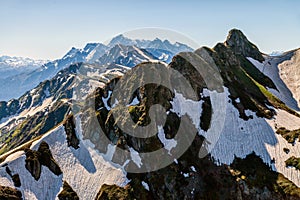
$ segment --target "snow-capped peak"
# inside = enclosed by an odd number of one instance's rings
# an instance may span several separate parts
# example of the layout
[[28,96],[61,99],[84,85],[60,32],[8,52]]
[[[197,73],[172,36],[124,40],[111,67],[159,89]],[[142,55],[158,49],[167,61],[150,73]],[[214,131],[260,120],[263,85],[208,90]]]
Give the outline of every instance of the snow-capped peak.
[[13,67],[17,68],[29,66],[40,66],[49,61],[47,60],[35,60],[30,58],[18,57],[13,57],[4,55],[0,57],[0,68],[3,68],[5,66],[9,67]]

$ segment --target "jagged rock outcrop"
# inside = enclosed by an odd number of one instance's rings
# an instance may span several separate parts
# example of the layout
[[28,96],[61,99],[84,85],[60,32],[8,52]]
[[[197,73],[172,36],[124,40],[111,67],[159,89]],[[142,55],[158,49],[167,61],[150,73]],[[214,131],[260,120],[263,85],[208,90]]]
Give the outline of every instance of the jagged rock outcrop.
[[40,154],[39,156],[39,152],[28,149],[26,153],[26,158],[25,162],[26,162],[25,166],[26,168],[31,174],[35,180],[38,180],[40,178],[41,172],[41,164],[39,160]]
[[12,174],[12,173],[9,167],[7,165],[6,167],[6,171],[7,173],[11,178],[13,182],[15,187],[20,187],[21,186],[21,182],[20,179],[19,174]]
[[224,44],[232,49],[235,54],[244,56],[245,57],[251,57],[261,62],[264,61],[262,54],[256,46],[247,39],[247,38],[240,30],[236,29],[232,29],[229,33],[229,34]]
[[[252,116],[246,116],[244,111],[248,109],[256,113],[258,117],[272,118],[275,114],[274,110],[267,106],[272,105],[274,108],[286,110],[288,112],[294,115],[299,116],[299,114],[292,109],[285,105],[281,100],[276,97],[269,91],[266,88],[277,90],[276,86],[270,78],[265,75],[260,71],[250,62],[242,55],[235,53],[232,47],[219,43],[212,49],[204,49],[213,59],[213,60],[219,69],[225,85],[229,90],[233,105],[239,110],[241,118],[246,119]],[[235,102],[236,98],[240,100],[240,104]]]
[[64,181],[63,184],[63,189],[58,195],[58,199],[61,200],[79,200],[79,198],[77,194],[76,193],[66,181]]
[[300,158],[294,157],[296,156],[293,156],[291,157],[287,160],[285,162],[287,167],[293,167],[297,169],[298,170],[300,170]]
[[62,172],[60,168],[54,159],[49,148],[49,146],[46,142],[42,141],[37,151],[29,149],[25,149],[26,154],[25,165],[26,169],[31,173],[35,180],[39,180],[41,174],[41,170],[42,166],[45,166],[57,176],[62,174]]
[[78,138],[77,137],[75,127],[76,129],[74,115],[70,114],[72,115],[68,115],[63,125],[64,125],[65,131],[67,136],[67,140],[68,146],[72,146],[74,149],[78,149],[79,148],[79,144],[80,142]]
[[300,129],[294,130],[289,130],[283,127],[279,127],[276,131],[276,133],[282,135],[282,137],[286,139],[289,143],[294,144],[298,141],[299,143],[300,141]]

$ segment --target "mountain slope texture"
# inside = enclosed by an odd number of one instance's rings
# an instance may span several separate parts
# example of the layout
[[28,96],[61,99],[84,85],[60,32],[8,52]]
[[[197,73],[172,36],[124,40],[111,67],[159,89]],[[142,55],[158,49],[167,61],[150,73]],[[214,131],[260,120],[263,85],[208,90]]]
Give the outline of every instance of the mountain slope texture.
[[[77,55],[84,55],[78,62],[68,62],[46,79],[17,99],[0,102],[0,199],[82,199],[86,200],[127,199],[249,199],[300,199],[300,89],[300,53],[299,49],[273,56],[262,53],[240,30],[234,29],[229,32],[226,42],[216,44],[213,48],[203,47],[193,51],[182,44],[176,51],[170,42],[158,40],[151,41],[139,40],[131,40],[121,35],[116,37],[106,46],[98,44],[91,44],[82,51],[72,49],[64,59]],[[145,137],[136,137],[131,134],[131,130],[141,130]],[[181,150],[178,146],[186,143],[190,144]],[[153,157],[148,152],[161,152]],[[209,81],[206,77],[213,77],[216,81]],[[117,90],[121,96],[113,96]],[[159,116],[152,112],[161,112]],[[149,77],[153,81],[146,82]],[[142,129],[148,126],[152,129]]]

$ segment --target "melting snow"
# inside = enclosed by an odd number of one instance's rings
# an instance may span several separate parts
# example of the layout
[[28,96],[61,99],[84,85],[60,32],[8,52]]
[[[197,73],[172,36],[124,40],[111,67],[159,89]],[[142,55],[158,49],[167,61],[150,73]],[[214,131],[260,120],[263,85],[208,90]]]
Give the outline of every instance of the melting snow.
[[131,147],[129,148],[132,161],[140,168],[142,165],[142,161],[139,155],[139,153],[132,148]]
[[175,90],[175,96],[173,99],[173,101],[171,101],[172,107],[171,111],[176,113],[180,117],[186,114],[191,118],[196,128],[198,128],[200,124],[200,119],[202,111],[202,105],[203,101],[194,101],[190,99],[186,99],[182,94],[178,93]]
[[142,184],[145,189],[149,191],[150,191],[149,186],[146,182],[142,181]]
[[300,111],[300,109],[298,106],[297,102],[293,97],[292,93],[281,78],[280,75],[278,65],[279,60],[276,60],[279,58],[266,58],[266,60],[262,63],[250,57],[246,58],[263,73],[271,79],[274,83],[276,87],[279,91],[269,88],[267,89],[274,95],[284,102],[286,105],[295,110]]
[[[89,142],[89,140],[80,141],[80,148],[76,150],[67,146],[66,135],[63,126],[60,126],[46,134],[39,140],[33,142],[31,148],[36,150],[41,142],[44,141],[48,143],[53,156],[62,170],[64,175],[56,176],[46,167],[42,166],[42,173],[39,181],[35,181],[29,172],[25,169],[25,154],[21,151],[17,152],[8,157],[5,162],[8,164],[13,174],[19,173],[22,185],[20,188],[25,199],[45,199],[46,196],[49,199],[56,199],[57,195],[61,190],[63,180],[66,180],[78,195],[80,199],[94,199],[98,191],[102,184],[116,184],[122,186],[126,185],[128,181],[126,177],[126,173],[121,168],[117,168],[104,158],[103,154],[98,153]],[[5,176],[3,176],[5,168],[0,167],[0,181],[7,185],[11,184]],[[79,119],[76,117],[76,128],[79,138],[82,138],[81,127]],[[107,156],[111,158],[113,146],[107,151]]]
[[102,100],[106,109],[109,110],[111,109],[109,105],[108,107],[108,100],[109,100],[112,93],[112,91],[108,91],[108,94],[106,98],[102,97]]
[[[273,120],[265,120],[267,119],[257,117],[256,114],[248,110],[246,112],[247,116],[252,115],[253,119],[246,121],[240,118],[238,110],[229,102],[226,109],[226,116],[225,123],[218,141],[211,152],[212,157],[215,159],[217,164],[231,164],[236,156],[240,158],[244,158],[248,155],[254,152],[263,159],[263,161],[271,166],[273,170],[281,173],[300,187],[300,175],[296,169],[292,168],[286,168],[284,160],[293,155],[300,158],[300,143],[298,142],[293,146],[279,135],[275,133],[275,126],[281,127],[282,126],[292,130],[300,127],[300,118],[281,110],[277,110],[277,114]],[[284,147],[289,148],[291,152],[287,155],[283,150]],[[271,161],[275,159],[275,165]],[[227,88],[226,91],[229,95]]]
[[197,172],[194,166],[191,166],[191,170],[194,172]]
[[140,103],[137,97],[135,97],[129,105],[130,106],[134,106],[139,104]]
[[158,127],[158,137],[163,144],[165,149],[168,150],[168,154],[171,155],[170,150],[171,152],[171,149],[176,147],[177,143],[178,142],[174,139],[167,139],[165,138],[165,134],[162,126],[158,126],[157,129]]

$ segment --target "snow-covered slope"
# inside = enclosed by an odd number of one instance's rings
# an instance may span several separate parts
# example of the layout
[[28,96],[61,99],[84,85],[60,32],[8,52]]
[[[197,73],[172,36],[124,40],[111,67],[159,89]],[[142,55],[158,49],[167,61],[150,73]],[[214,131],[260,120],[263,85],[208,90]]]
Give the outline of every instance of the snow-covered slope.
[[[11,170],[12,174],[18,174],[21,181],[21,185],[19,189],[22,193],[24,199],[37,200],[43,199],[47,196],[47,199],[56,199],[62,188],[63,181],[67,182],[77,194],[80,199],[95,199],[97,193],[102,184],[115,184],[123,186],[128,182],[125,172],[111,164],[110,162],[105,160],[105,155],[98,153],[93,147],[88,140],[80,140],[80,148],[76,149],[67,146],[66,134],[63,126],[59,126],[32,144],[30,148],[37,151],[39,145],[42,141],[46,142],[50,147],[51,153],[64,174],[57,176],[50,171],[47,167],[42,167],[42,172],[41,177],[37,182],[25,167],[25,156],[22,150],[12,154],[1,163],[0,167],[1,185],[13,187],[13,183],[5,169],[7,166]],[[80,128],[80,120],[77,120],[77,136],[82,139],[82,136]]]
[[297,102],[298,103],[298,107],[300,107],[300,49],[294,51],[292,57],[281,63],[278,66],[281,78],[290,90],[292,93],[294,98]]
[[[295,145],[289,143],[280,135],[276,134],[277,127],[284,127],[290,130],[295,130],[300,128],[300,118],[293,115],[282,110],[276,110],[277,114],[273,119],[268,119],[257,117],[255,113],[247,110],[247,115],[253,117],[253,119],[246,120],[240,119],[238,111],[231,103],[226,104],[226,116],[224,125],[218,141],[212,150],[211,154],[218,164],[225,164],[230,165],[233,161],[235,157],[244,158],[253,152],[262,158],[264,162],[271,166],[273,170],[281,173],[300,187],[300,173],[294,168],[290,168],[286,167],[285,162],[289,157],[293,156],[300,157],[300,143],[296,141]],[[283,148],[288,148],[291,152],[288,154],[283,151]],[[226,88],[227,100],[230,102],[229,93]]]
[[[289,61],[293,53],[290,53],[279,56],[265,56],[265,61],[260,62],[250,57],[247,59],[263,73],[267,76],[272,79],[272,80],[276,86],[277,90],[269,88],[268,90],[271,92],[286,104],[286,105],[295,110],[300,111],[299,104],[299,100],[297,101],[298,94],[299,92],[297,88],[299,85],[299,71],[297,66],[297,62]],[[286,63],[292,63],[289,65]],[[292,59],[295,60],[296,58]]]

